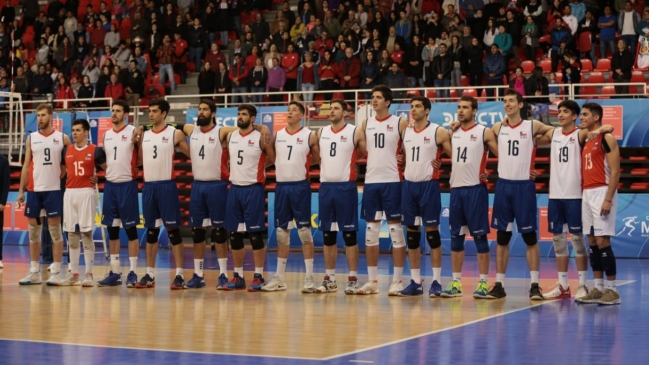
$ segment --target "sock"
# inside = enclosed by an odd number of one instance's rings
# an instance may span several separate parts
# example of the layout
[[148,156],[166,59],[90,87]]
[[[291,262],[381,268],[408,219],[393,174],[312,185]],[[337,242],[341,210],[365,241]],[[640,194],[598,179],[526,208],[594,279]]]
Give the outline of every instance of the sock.
[[579,285],[582,286],[582,285],[585,286],[586,284],[586,280],[588,271],[578,271],[579,279]]
[[234,272],[238,274],[241,277],[243,277],[244,273],[243,275],[243,267],[235,267],[234,270]]
[[488,280],[488,274],[480,274],[480,281],[482,281],[487,282]]
[[568,288],[568,276],[567,272],[559,272],[558,274],[559,278],[559,282],[562,287],[564,288]]
[[110,268],[113,273],[120,273],[120,271],[119,254],[111,254],[110,257]]
[[537,283],[538,285],[539,279],[539,271],[530,271],[531,281],[531,283]]
[[199,276],[199,277],[203,277],[204,276],[203,271],[204,259],[194,259],[194,266],[195,274]]
[[394,269],[393,280],[396,281],[402,281],[403,279],[403,267],[396,267],[395,265]]
[[452,274],[453,280],[457,281],[461,281],[461,272],[453,272]]
[[32,273],[39,272],[40,270],[40,266],[38,261],[30,261],[30,272],[34,272]]
[[326,275],[328,276],[335,275],[335,269],[326,269]]
[[255,267],[255,274],[258,274],[263,276],[263,267]]
[[412,269],[410,270],[412,279],[415,283],[420,284],[421,284],[421,278],[420,269]]
[[604,279],[594,279],[595,286],[598,290],[603,291],[604,289]]
[[432,268],[433,272],[433,279],[435,282],[435,280],[441,283],[441,267],[437,268],[434,267]]
[[[218,261],[219,266],[220,274],[224,274],[227,278],[228,275],[227,270],[227,258],[219,258]],[[242,275],[243,273],[243,269],[241,268],[240,267],[241,271],[239,274]]]
[[94,247],[90,249],[84,249],[85,270],[85,274],[91,274],[92,272],[94,261],[95,252]]
[[357,271],[349,271],[349,276],[352,277],[357,277]]
[[182,268],[176,268],[176,273],[177,277],[179,274],[182,278],[184,275],[184,269]]
[[61,269],[61,262],[53,262],[51,272],[54,273],[60,273]]
[[284,277],[285,272],[286,268],[287,260],[286,258],[278,258],[277,261],[277,268],[276,273],[279,277],[283,279]]
[[606,283],[606,287],[607,289],[611,289],[617,291],[616,286],[616,281],[614,280],[607,280]]
[[80,259],[81,251],[80,247],[76,248],[69,248],[69,267],[71,271],[72,274],[79,274],[79,263]]
[[378,267],[376,266],[368,266],[368,275],[369,281],[378,281]]
[[137,268],[137,265],[138,257],[129,257],[130,269],[129,271],[131,271],[135,272]]
[[329,279],[330,281],[335,282],[336,282],[336,275],[334,271],[333,273],[329,274],[328,273]]
[[504,288],[504,286],[505,275],[503,272],[502,274],[498,273],[496,275],[496,282],[497,282],[501,283]]
[[306,276],[313,276],[313,267],[314,259],[305,259],[304,262],[305,264]]
[[152,278],[156,277],[155,276],[155,269],[152,267],[146,267],[146,274],[147,274]]

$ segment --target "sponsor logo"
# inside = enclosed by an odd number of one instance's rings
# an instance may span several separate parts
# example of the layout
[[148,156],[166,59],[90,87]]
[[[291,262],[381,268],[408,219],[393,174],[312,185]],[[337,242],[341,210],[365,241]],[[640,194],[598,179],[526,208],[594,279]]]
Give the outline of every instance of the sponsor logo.
[[[622,219],[624,226],[615,236],[620,236],[625,234],[628,236],[634,236],[639,233],[641,237],[649,237],[649,216],[646,216],[644,221],[638,220],[638,216],[629,216]],[[640,232],[636,232],[639,224],[640,228]]]
[[556,143],[561,143],[561,140],[554,140],[551,142]]

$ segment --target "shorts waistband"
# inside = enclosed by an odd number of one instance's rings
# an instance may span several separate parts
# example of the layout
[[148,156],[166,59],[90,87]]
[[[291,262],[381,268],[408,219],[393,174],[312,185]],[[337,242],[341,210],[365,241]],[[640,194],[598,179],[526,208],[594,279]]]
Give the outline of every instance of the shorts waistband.
[[300,181],[282,182],[277,182],[277,186],[287,186],[304,185],[309,185],[309,182],[306,180],[302,180]]
[[124,185],[135,184],[133,183],[137,184],[137,181],[135,180],[128,181],[122,182],[113,182],[106,180],[104,185],[124,186]]
[[497,182],[501,182],[509,184],[534,184],[534,181],[530,180],[511,180],[500,178],[499,178]]
[[145,180],[144,184],[145,186],[148,185],[167,185],[174,184],[175,186],[176,182],[173,180],[165,180],[161,181],[154,181],[146,182]]
[[221,185],[228,184],[228,181],[221,180],[205,181],[198,180],[194,180],[192,183],[192,185]]

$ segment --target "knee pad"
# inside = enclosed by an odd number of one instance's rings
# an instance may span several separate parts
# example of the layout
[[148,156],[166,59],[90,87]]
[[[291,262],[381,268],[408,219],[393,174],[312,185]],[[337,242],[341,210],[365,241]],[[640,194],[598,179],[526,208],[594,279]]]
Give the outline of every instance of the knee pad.
[[137,228],[135,227],[131,227],[126,229],[125,230],[126,234],[129,241],[138,240],[139,238],[137,232]]
[[602,266],[605,273],[607,277],[616,276],[616,262],[614,254],[611,246],[609,246],[600,249]]
[[227,242],[227,232],[225,228],[221,227],[214,227],[213,229],[212,227],[211,239],[213,243],[222,244],[223,244]]
[[285,228],[277,227],[276,232],[277,242],[278,246],[290,246],[290,230],[289,230]]
[[365,245],[368,247],[377,246],[379,245],[379,239],[381,222],[367,222],[366,231],[366,241]]
[[478,254],[489,253],[490,251],[489,242],[486,235],[479,235],[481,236],[476,236],[474,237],[474,241],[476,245],[477,251]]
[[465,235],[452,235],[451,238],[451,251],[454,252],[463,252],[465,248],[464,244],[465,242]]
[[251,232],[253,233],[249,233],[249,236],[253,250],[260,250],[264,248],[265,247],[262,234],[261,232]]
[[120,239],[119,234],[120,227],[116,226],[115,227],[111,226],[112,227],[107,227],[108,237],[109,235],[109,240],[118,240]]
[[49,225],[48,228],[52,241],[53,242],[62,242],[63,240],[62,232],[60,224],[56,224],[58,225]]
[[29,226],[29,242],[32,243],[40,242],[41,240],[42,230],[42,226],[43,225],[39,224],[34,226],[30,225]]
[[81,238],[79,233],[77,232],[69,232],[67,233],[68,241],[68,245],[70,249],[79,249],[80,247],[80,240]]
[[512,236],[512,232],[502,231],[497,231],[497,241],[498,245],[505,246],[509,245]]
[[398,223],[389,223],[388,226],[393,248],[405,248],[406,244],[402,225]]
[[336,246],[337,244],[337,232],[335,231],[324,231],[323,233],[323,237],[324,245],[327,246]]
[[243,238],[244,240],[244,235],[243,233],[235,232],[231,232],[230,235],[230,242],[232,250],[239,250],[244,249],[244,243]]
[[182,238],[178,229],[174,229],[172,230],[167,230],[167,232],[171,245],[174,246],[178,245],[182,243]]
[[590,261],[593,272],[600,272],[604,271],[600,250],[598,246],[589,246],[590,250]]
[[355,230],[350,232],[343,232],[343,237],[346,247],[353,247],[357,245],[357,238]]
[[554,249],[556,257],[565,257],[569,256],[569,252],[567,244],[567,236],[565,232],[564,233],[556,234],[553,235],[553,241]]
[[92,235],[92,231],[87,231],[89,232],[82,232],[81,235],[81,239],[83,246],[84,250],[89,251],[94,251],[94,244]]
[[311,229],[310,227],[302,227],[298,229],[298,234],[303,244],[306,243],[313,243],[313,238],[312,234]]
[[538,241],[536,232],[535,231],[533,232],[524,233],[523,232],[522,237],[524,241],[527,246],[532,246],[536,245]]
[[426,232],[426,235],[427,241],[431,249],[435,249],[441,247],[441,239],[439,231],[428,231],[430,232]]
[[413,250],[418,249],[420,248],[421,232],[419,231],[407,231],[406,234],[407,246],[409,250]]
[[193,242],[196,244],[204,243],[206,238],[206,228],[194,227],[192,229],[192,234]]
[[575,254],[576,257],[581,257],[586,256],[586,248],[583,234],[571,234],[571,239],[573,247]]
[[150,244],[155,244],[158,242],[158,238],[160,233],[160,228],[150,228],[148,229],[147,230],[147,243]]

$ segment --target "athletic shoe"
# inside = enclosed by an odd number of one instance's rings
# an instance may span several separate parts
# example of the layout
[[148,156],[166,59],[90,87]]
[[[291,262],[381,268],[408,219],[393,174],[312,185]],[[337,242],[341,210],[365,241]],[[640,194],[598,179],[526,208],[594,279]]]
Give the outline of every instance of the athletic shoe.
[[205,287],[206,285],[204,278],[199,276],[195,273],[194,273],[192,277],[184,286],[184,288],[189,289],[196,289]]
[[570,298],[571,294],[570,287],[565,288],[559,283],[557,283],[552,290],[544,295],[545,299],[561,299]]
[[42,279],[41,272],[39,271],[37,272],[29,272],[26,277],[22,279],[19,281],[19,285],[38,285],[42,283]]
[[594,288],[588,292],[588,294],[578,299],[576,299],[576,302],[586,304],[597,304],[601,298],[603,294],[599,289],[595,288]]
[[606,289],[599,300],[598,304],[601,305],[614,305],[621,304],[621,299],[618,292],[614,290],[609,288],[610,289]]
[[138,280],[137,279],[137,275],[134,271],[130,271],[128,275],[127,274],[126,287],[129,288],[134,288]]
[[378,283],[376,280],[371,280],[366,283],[360,288],[357,290],[356,294],[363,295],[379,294]]
[[182,275],[176,275],[170,287],[171,290],[180,290],[184,289],[185,285],[185,283],[184,279]]
[[462,295],[462,284],[457,280],[452,280],[444,291],[441,292],[440,297],[444,298],[448,298],[461,297]]
[[576,300],[580,299],[586,296],[589,292],[589,290],[587,286],[583,285],[579,285],[578,290],[575,296],[575,300]]
[[543,300],[545,299],[541,292],[541,288],[540,288],[538,283],[532,283],[531,285],[529,294],[530,300]]
[[238,273],[235,272],[232,279],[230,279],[230,280],[224,288],[223,286],[223,290],[242,290],[246,288],[245,278],[241,277]]
[[489,291],[486,296],[486,299],[499,299],[504,298],[506,297],[506,293],[504,289],[504,288],[500,282],[496,282],[492,288]]
[[45,284],[48,286],[61,286],[61,284],[63,281],[60,277],[60,273],[58,272],[51,272],[49,277]]
[[404,289],[402,280],[393,280],[389,288],[388,292],[388,296],[398,296],[399,292],[400,292]]
[[2,262],[0,259],[0,269],[3,269],[4,267]]
[[440,283],[436,280],[434,280],[431,285],[430,289],[429,290],[429,297],[432,298],[440,297],[442,291],[442,287]]
[[316,289],[313,275],[306,275],[304,281],[304,285],[301,291],[303,293],[316,293],[317,291]]
[[261,291],[261,289],[265,283],[265,281],[262,275],[263,274],[258,274],[254,273],[253,280],[250,286],[249,285],[247,291],[252,292],[256,292]]
[[147,273],[142,277],[140,281],[135,284],[135,288],[141,288],[139,289],[146,288],[155,288],[155,279],[152,277]]
[[335,280],[334,281],[330,280],[330,276],[326,275],[321,285],[315,289],[317,293],[329,293],[336,292],[337,290],[337,284]]
[[66,278],[60,281],[60,286],[79,286],[81,283],[80,279],[79,274],[71,274]]
[[219,276],[216,288],[218,290],[228,290],[228,279],[226,275],[224,274],[220,274],[220,276]]
[[104,279],[97,282],[97,286],[102,287],[116,286],[120,286],[122,285],[121,274],[113,273],[111,270],[105,277]]
[[354,276],[349,276],[347,286],[345,290],[345,294],[350,295],[354,295],[358,293],[359,287],[357,278]]
[[476,289],[473,293],[473,298],[478,299],[486,299],[487,295],[488,295],[489,289],[486,281],[482,280],[480,280],[478,285]]
[[406,288],[402,290],[397,293],[397,296],[403,297],[414,296],[423,295],[423,281],[419,284],[415,282],[415,281],[411,279],[409,284]]
[[286,291],[287,287],[285,280],[283,279],[278,275],[274,275],[270,282],[267,283],[262,286],[261,285],[261,290],[267,292],[282,291]]
[[81,284],[82,287],[93,287],[95,286],[93,274],[91,273],[86,273],[84,276],[84,278]]

